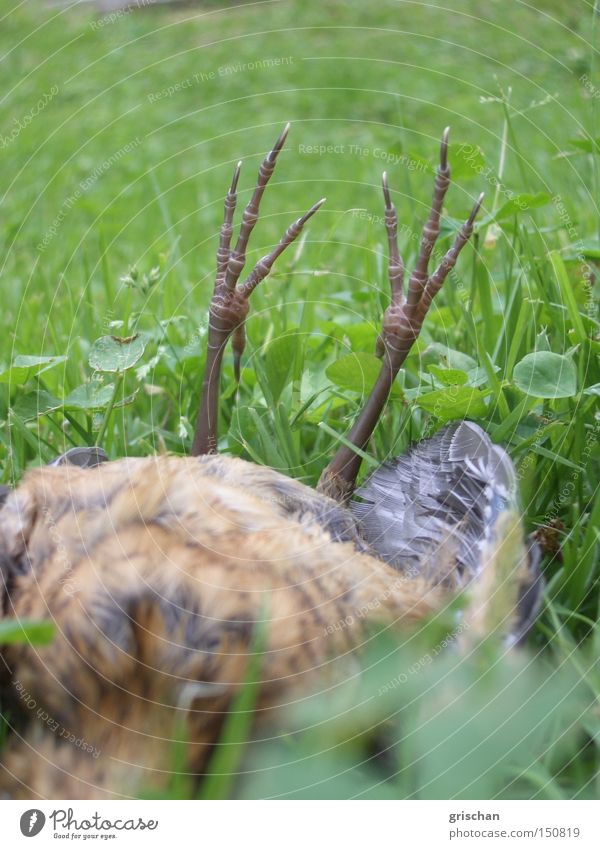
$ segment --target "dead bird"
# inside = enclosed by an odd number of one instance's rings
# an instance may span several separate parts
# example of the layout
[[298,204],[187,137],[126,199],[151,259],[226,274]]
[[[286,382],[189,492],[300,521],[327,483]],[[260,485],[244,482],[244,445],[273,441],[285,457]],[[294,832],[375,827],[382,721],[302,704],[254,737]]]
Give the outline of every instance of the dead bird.
[[[240,283],[248,242],[259,215],[260,202],[288,132],[287,126],[260,167],[256,188],[242,216],[239,235],[232,248],[233,225],[241,163],[237,164],[226,199],[210,313],[206,365],[192,456],[131,458],[109,462],[101,448],[74,449],[49,466],[29,471],[0,509],[0,608],[4,617],[54,620],[57,635],[49,646],[15,645],[1,647],[2,702],[10,718],[11,736],[0,757],[0,792],[12,798],[116,798],[165,788],[174,742],[185,728],[187,772],[201,778],[237,692],[245,679],[258,627],[264,629],[256,723],[275,723],[281,708],[301,694],[317,690],[343,675],[348,655],[360,649],[367,627],[405,628],[440,609],[456,592],[473,582],[483,588],[477,613],[480,631],[493,625],[516,643],[534,618],[540,585],[536,560],[525,543],[518,516],[515,474],[509,457],[474,423],[458,421],[379,469],[354,493],[361,457],[432,302],[471,235],[481,196],[438,267],[430,273],[430,258],[440,230],[440,212],[450,181],[447,129],[443,134],[432,202],[415,268],[407,283],[397,240],[397,216],[385,173],[383,182],[391,296],[377,345],[382,365],[376,384],[343,445],[329,463],[315,490],[265,467],[217,454],[220,373],[224,351],[231,338],[237,376],[245,342],[244,325],[252,293],[324,201],[320,201],[290,226],[276,247]],[[501,614],[487,615],[499,586],[503,587]]]

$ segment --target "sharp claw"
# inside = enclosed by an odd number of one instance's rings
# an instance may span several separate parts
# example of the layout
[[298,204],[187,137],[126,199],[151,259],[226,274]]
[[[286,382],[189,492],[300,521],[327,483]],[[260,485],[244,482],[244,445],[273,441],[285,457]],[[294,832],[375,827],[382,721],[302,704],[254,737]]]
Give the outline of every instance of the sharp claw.
[[326,202],[327,198],[324,197],[314,204],[299,220],[299,225],[302,226],[320,209],[322,205]]
[[392,205],[391,196],[389,188],[388,181],[387,172],[384,171],[382,175],[382,186],[384,197],[385,205],[388,210],[390,209]]
[[467,221],[467,226],[473,225],[475,219],[480,210],[482,204],[486,194],[482,192],[479,196],[473,208]]
[[441,141],[440,154],[440,170],[445,171],[448,169],[448,143],[449,137],[450,127],[446,127],[442,135]]
[[255,266],[250,274],[239,288],[239,292],[244,298],[248,299],[258,284],[269,274],[272,267],[276,260],[284,251],[288,247],[292,244],[299,235],[307,221],[316,213],[325,202],[327,198],[322,198],[316,203],[300,218],[295,221],[287,230],[275,248],[267,255],[261,258]]
[[230,253],[225,275],[224,286],[227,291],[233,291],[238,281],[246,261],[246,251],[250,237],[259,216],[259,210],[262,197],[275,168],[277,158],[287,137],[290,126],[288,122],[278,138],[273,148],[265,157],[260,166],[256,185],[253,193],[243,213],[238,239],[234,249]]
[[286,141],[291,125],[288,121],[283,130],[277,140],[273,148],[268,155],[268,159],[270,162],[274,162]]
[[239,160],[236,165],[234,172],[230,189],[230,194],[234,194],[236,192],[240,174],[242,164],[242,160]]

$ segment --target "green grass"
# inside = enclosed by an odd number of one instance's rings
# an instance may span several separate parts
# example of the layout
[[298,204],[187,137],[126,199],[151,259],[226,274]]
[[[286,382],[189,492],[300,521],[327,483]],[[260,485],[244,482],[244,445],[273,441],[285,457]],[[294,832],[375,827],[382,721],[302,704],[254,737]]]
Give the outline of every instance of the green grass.
[[[7,483],[73,444],[101,441],[111,456],[189,450],[203,365],[206,320],[223,198],[235,161],[242,159],[241,203],[248,198],[260,159],[288,119],[293,126],[250,246],[250,262],[268,251],[290,221],[323,195],[329,197],[297,248],[292,248],[253,297],[241,386],[236,396],[230,358],[226,361],[221,423],[221,448],[313,483],[347,430],[372,379],[374,342],[387,295],[380,173],[387,168],[400,216],[402,252],[410,267],[430,197],[439,134],[450,123],[455,183],[446,201],[442,250],[481,189],[487,197],[476,235],[437,301],[367,452],[374,464],[447,420],[468,416],[506,446],[518,466],[527,531],[554,523],[562,551],[543,560],[548,586],[546,606],[529,646],[540,654],[527,681],[498,656],[482,677],[482,655],[454,669],[455,659],[444,655],[411,680],[410,688],[373,704],[372,692],[436,641],[428,632],[393,657],[380,647],[359,691],[339,696],[358,706],[332,730],[327,705],[308,705],[313,730],[259,748],[249,756],[254,772],[234,790],[240,795],[419,795],[597,797],[599,788],[598,557],[600,528],[598,399],[600,382],[597,298],[600,220],[598,213],[598,62],[589,39],[600,31],[589,4],[540,3],[537,12],[522,2],[453,3],[453,13],[419,2],[296,4],[285,0],[218,9],[213,5],[143,10],[100,21],[84,9],[14,8],[1,0],[4,94],[0,103],[2,222],[2,289],[0,469]],[[499,757],[498,700],[527,704],[529,693],[536,711],[524,711],[512,730],[517,757]],[[109,371],[101,336],[140,334],[139,348],[124,371]],[[472,746],[463,765],[452,731],[463,723]],[[393,742],[385,757],[371,757],[382,735]]]

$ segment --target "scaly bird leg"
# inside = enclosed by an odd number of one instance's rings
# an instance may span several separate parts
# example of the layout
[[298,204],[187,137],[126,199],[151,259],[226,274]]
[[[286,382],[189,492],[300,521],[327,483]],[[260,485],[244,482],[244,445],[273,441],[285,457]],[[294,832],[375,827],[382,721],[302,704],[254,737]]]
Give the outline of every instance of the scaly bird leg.
[[309,219],[325,201],[320,199],[309,211],[290,226],[275,248],[258,262],[246,280],[238,286],[238,281],[245,264],[248,241],[259,216],[260,203],[289,130],[289,123],[261,165],[255,190],[243,214],[239,236],[235,247],[231,250],[232,225],[237,199],[237,186],[242,162],[237,164],[230,188],[225,199],[225,210],[217,254],[217,270],[213,294],[210,306],[206,365],[195,435],[191,452],[193,456],[216,452],[218,441],[218,412],[221,364],[226,345],[231,335],[234,352],[235,379],[239,380],[240,362],[245,345],[244,323],[249,309],[249,298],[256,287],[269,273],[275,261],[298,236]]
[[[386,174],[382,175],[385,206],[385,224],[388,236],[389,263],[388,271],[391,293],[390,305],[385,312],[376,351],[383,360],[380,372],[369,397],[348,436],[348,442],[362,450],[366,447],[384,408],[397,375],[422,328],[424,320],[432,301],[455,264],[462,249],[472,234],[474,221],[483,200],[483,194],[478,198],[469,217],[460,230],[453,245],[445,255],[436,271],[429,276],[429,261],[440,231],[440,217],[443,201],[450,182],[450,170],[447,159],[449,129],[445,129],[441,142],[440,163],[437,171],[430,214],[424,228],[418,260],[408,282],[408,292],[404,294],[404,267],[397,245],[397,212],[392,202]],[[346,502],[352,495],[362,458],[348,446],[343,445],[323,472],[318,485],[319,490],[341,502]]]

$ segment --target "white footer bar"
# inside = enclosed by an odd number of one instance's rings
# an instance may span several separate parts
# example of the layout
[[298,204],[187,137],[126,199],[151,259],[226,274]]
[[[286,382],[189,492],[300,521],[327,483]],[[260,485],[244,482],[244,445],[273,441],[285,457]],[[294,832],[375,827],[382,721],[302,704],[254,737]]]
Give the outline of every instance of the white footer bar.
[[68,842],[87,845],[152,846],[188,845],[223,847],[259,846],[263,849],[309,849],[336,845],[342,849],[371,849],[376,845],[386,849],[417,847],[523,847],[529,846],[596,849],[600,846],[600,803],[595,801],[567,802],[542,801],[464,802],[432,801],[259,801],[255,802],[131,801],[84,802],[76,801],[28,802],[0,801],[0,843],[1,847],[63,845]]

